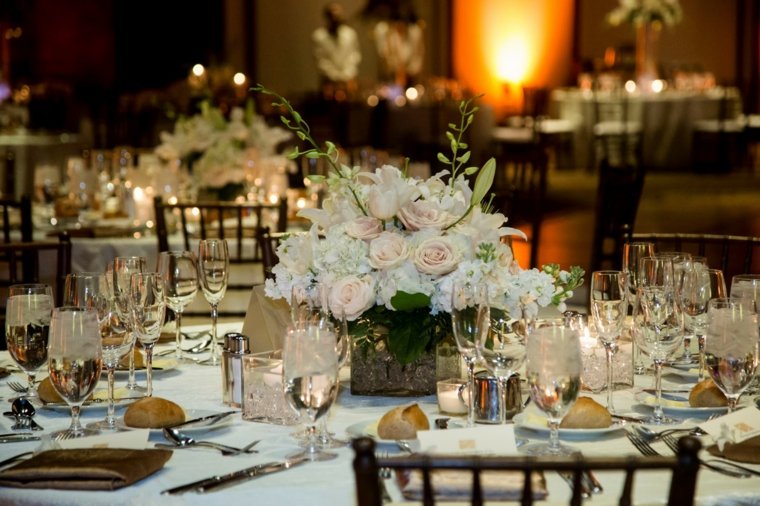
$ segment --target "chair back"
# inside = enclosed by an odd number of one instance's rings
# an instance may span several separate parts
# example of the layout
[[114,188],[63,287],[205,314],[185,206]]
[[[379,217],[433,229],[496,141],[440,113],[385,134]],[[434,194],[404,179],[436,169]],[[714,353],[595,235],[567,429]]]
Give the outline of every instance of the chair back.
[[526,506],[534,503],[531,474],[546,471],[560,471],[571,474],[574,485],[569,504],[579,506],[582,502],[580,485],[583,472],[590,470],[617,471],[626,473],[618,504],[634,504],[633,483],[635,473],[640,470],[663,470],[672,472],[667,502],[667,506],[688,506],[693,504],[697,474],[700,464],[698,456],[701,445],[697,438],[687,437],[680,439],[678,455],[671,457],[585,457],[567,458],[555,457],[544,459],[534,457],[442,456],[419,454],[405,456],[379,458],[375,453],[375,441],[366,437],[353,440],[355,457],[353,462],[356,484],[358,506],[380,506],[382,502],[382,492],[378,474],[380,469],[405,471],[417,470],[422,473],[422,504],[427,505],[435,504],[436,499],[435,482],[431,475],[440,470],[458,470],[473,475],[470,505],[482,505],[484,501],[484,491],[481,486],[481,472],[486,471],[508,471],[520,473],[524,476],[520,504]]
[[497,152],[496,161],[497,165],[493,188],[495,195],[494,208],[508,217],[510,225],[530,224],[530,267],[537,267],[541,225],[543,218],[543,211],[547,190],[547,156],[543,147],[537,143],[503,146]]
[[[32,210],[31,200],[29,196],[22,196],[20,200],[9,198],[0,198],[0,219],[2,219],[2,243],[21,242],[29,243],[33,241],[33,233]],[[24,277],[29,278],[33,277],[36,270],[35,259],[31,258],[21,266],[26,270]],[[8,255],[4,254],[0,254],[0,262],[9,261]]]
[[279,260],[276,252],[281,240],[282,240],[289,235],[285,232],[271,232],[269,226],[261,228],[259,242],[261,247],[263,271],[264,271],[264,279],[275,279],[271,269],[277,264]]
[[730,284],[731,278],[737,274],[760,273],[760,237],[708,234],[672,233],[633,233],[630,238],[635,241],[641,241],[654,242],[656,251],[682,251],[697,255],[706,257],[709,266],[723,271],[727,284]]
[[[262,265],[263,259],[263,246],[261,242],[263,228],[273,224],[278,232],[284,232],[287,224],[287,200],[282,198],[278,204],[251,202],[238,203],[230,202],[188,202],[164,203],[161,197],[155,197],[154,204],[158,252],[171,250],[170,238],[179,242],[173,247],[196,252],[198,241],[213,238],[228,239],[231,273],[235,273],[235,266]],[[250,292],[254,284],[261,281],[263,275],[245,270],[246,276],[231,275],[227,291]],[[244,316],[245,311],[228,311],[220,308],[219,316]],[[194,314],[186,310],[184,314]]]
[[596,91],[594,95],[593,158],[598,166],[605,163],[611,166],[622,166],[637,165],[641,163],[641,152],[642,122],[634,119],[629,93],[623,91],[601,92]]

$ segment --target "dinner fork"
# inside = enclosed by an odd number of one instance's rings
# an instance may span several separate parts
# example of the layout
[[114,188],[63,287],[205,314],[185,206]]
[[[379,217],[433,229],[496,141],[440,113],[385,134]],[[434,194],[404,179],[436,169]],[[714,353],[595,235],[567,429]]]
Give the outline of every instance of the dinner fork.
[[[718,472],[721,472],[730,476],[734,476],[734,474],[738,477],[760,476],[760,472],[730,461],[718,459],[711,459],[709,460],[701,460],[702,465]],[[663,440],[670,449],[676,453],[678,452],[678,441],[673,435],[668,435],[663,438]],[[725,469],[725,465],[731,468],[732,469]]]
[[626,431],[626,435],[630,442],[636,447],[642,455],[647,456],[659,456],[659,454],[648,442],[638,435],[630,431]]
[[17,381],[12,380],[7,382],[7,385],[14,391],[18,393],[24,393],[28,392],[28,390],[27,385],[25,385]]

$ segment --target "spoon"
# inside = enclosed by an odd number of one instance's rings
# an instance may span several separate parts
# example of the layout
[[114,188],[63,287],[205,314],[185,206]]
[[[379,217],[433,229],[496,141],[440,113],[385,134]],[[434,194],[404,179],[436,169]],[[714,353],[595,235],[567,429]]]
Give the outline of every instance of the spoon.
[[19,397],[14,400],[11,406],[11,411],[16,419],[16,423],[13,427],[14,430],[31,428],[33,430],[43,430],[43,428],[33,420],[33,416],[36,414],[36,410],[30,401],[24,397]]
[[201,353],[207,350],[207,349],[211,343],[212,339],[210,336],[209,338],[203,341],[188,349],[181,350],[186,353],[196,354]]
[[[164,428],[163,433],[166,438],[174,443],[174,445],[166,445],[156,444],[156,446],[164,447],[169,446],[175,448],[183,448],[195,446],[200,446],[212,448],[218,450],[224,455],[236,455],[241,453],[241,449],[221,444],[208,441],[198,441],[190,436],[179,431],[178,429],[169,427],[171,428]],[[247,452],[251,453],[256,452],[255,450],[250,450]]]

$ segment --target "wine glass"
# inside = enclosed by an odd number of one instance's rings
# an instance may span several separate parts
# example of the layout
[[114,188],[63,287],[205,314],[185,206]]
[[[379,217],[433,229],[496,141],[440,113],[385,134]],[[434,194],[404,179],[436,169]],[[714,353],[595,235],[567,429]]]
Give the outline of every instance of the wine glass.
[[680,294],[681,305],[689,331],[694,333],[697,339],[699,358],[699,380],[704,379],[705,375],[704,355],[705,337],[707,322],[707,309],[709,300],[715,298],[725,298],[727,293],[722,271],[708,268],[702,263],[692,263],[684,273]]
[[159,257],[158,270],[164,282],[164,293],[166,304],[176,315],[176,341],[175,355],[178,361],[184,360],[181,347],[181,317],[185,307],[191,303],[198,291],[198,274],[196,261],[193,253],[189,251],[168,251],[160,253]]
[[304,450],[287,458],[306,458],[312,461],[321,461],[336,458],[337,454],[322,451],[317,443],[316,428],[317,420],[326,415],[335,397],[334,390],[338,388],[338,360],[335,331],[316,325],[290,327],[286,332],[283,350],[283,374],[285,395],[292,408],[307,420],[308,445]]
[[548,325],[537,328],[528,336],[526,346],[527,353],[526,366],[526,375],[532,402],[547,415],[550,432],[549,443],[536,443],[524,446],[520,451],[530,455],[541,455],[564,456],[576,453],[576,449],[560,444],[559,439],[559,426],[562,419],[575,402],[581,387],[581,378],[582,364],[579,338],[576,331],[562,325]]
[[[115,305],[119,318],[126,327],[128,333],[133,334],[133,329],[129,296],[131,277],[133,273],[145,271],[147,261],[145,257],[137,256],[127,256],[123,257],[115,257],[113,267],[113,292]],[[135,391],[144,392],[144,387],[137,385],[135,374],[134,347],[129,353],[129,375],[126,387],[131,390]],[[134,343],[134,336],[132,336],[132,343]]]
[[684,289],[693,290],[695,278],[690,278],[696,266],[701,266],[697,269],[707,269],[707,261],[705,257],[701,256],[692,256],[690,260],[684,261],[673,265],[676,272],[676,281],[677,301],[681,306],[682,313],[684,320],[684,328],[683,351],[682,355],[673,362],[678,363],[688,367],[692,364],[693,360],[691,351],[692,337],[696,338],[695,326],[700,322],[695,322],[695,318],[688,310],[688,298],[683,292]]
[[597,271],[592,273],[590,292],[590,303],[593,319],[599,339],[605,347],[607,368],[607,408],[610,413],[615,413],[613,402],[613,366],[612,362],[614,349],[622,331],[627,311],[625,275],[622,271]]
[[516,373],[525,360],[525,336],[515,331],[516,322],[505,310],[489,307],[489,314],[490,319],[488,331],[481,334],[482,339],[477,342],[477,350],[480,358],[484,363],[488,371],[499,380],[498,386],[499,390],[499,423],[506,423],[506,392],[508,379]]
[[159,274],[154,272],[145,272],[141,273],[134,273],[131,278],[130,295],[132,306],[135,339],[140,342],[145,351],[147,391],[145,396],[152,397],[152,371],[153,349],[159,338],[164,321],[165,307],[164,284]]
[[760,340],[757,314],[747,299],[738,298],[734,299],[720,298],[710,300],[708,304],[708,322],[705,349],[705,366],[710,376],[728,400],[728,413],[735,411],[739,397],[751,382],[758,365],[758,353],[760,349]]
[[293,325],[303,325],[309,321],[317,321],[327,317],[328,310],[327,305],[323,299],[326,295],[323,290],[320,284],[316,282],[312,282],[305,286],[293,285],[291,293],[291,317]]
[[218,305],[224,297],[227,288],[229,272],[229,257],[227,240],[222,239],[209,239],[200,241],[198,256],[198,272],[201,288],[204,296],[211,307],[212,328],[211,355],[209,359],[200,363],[216,366],[220,364],[217,337]]
[[55,438],[63,437],[67,438],[80,437],[97,434],[97,430],[82,427],[79,419],[81,406],[94,389],[100,377],[102,365],[102,356],[101,339],[97,311],[92,308],[68,306],[53,309],[50,325],[50,334],[48,366],[51,383],[54,388],[71,408],[71,423],[68,429],[55,432],[50,435]]
[[27,375],[27,389],[24,395],[30,398],[38,397],[35,387],[35,382],[37,370],[46,363],[48,356],[48,343],[51,312],[53,308],[53,298],[51,286],[44,284],[19,284],[9,286],[8,298],[6,306],[6,337],[8,350],[13,360]]
[[[731,298],[744,298],[750,300],[755,312],[760,313],[760,274],[739,274],[733,276],[731,282],[731,290],[730,294]],[[760,375],[756,375],[754,379],[747,389],[747,393],[754,394],[760,389]]]
[[[628,304],[632,317],[634,327],[640,313],[640,305],[637,296],[637,290],[639,282],[639,260],[644,257],[654,255],[654,242],[631,242],[624,244],[623,249],[622,270],[626,278],[627,296]],[[633,345],[634,357],[634,370],[636,374],[641,374],[645,371],[645,367],[641,357],[641,351],[634,341]]]
[[656,402],[653,413],[647,420],[649,424],[670,424],[679,421],[664,415],[661,404],[662,386],[661,382],[663,364],[674,351],[680,347],[683,339],[683,322],[680,312],[680,305],[676,302],[672,258],[654,256],[641,258],[640,263],[641,280],[638,292],[642,310],[642,318],[634,334],[635,343],[653,360],[655,371]]
[[458,350],[464,359],[468,369],[468,409],[467,426],[474,426],[474,406],[472,400],[474,399],[475,381],[474,367],[479,357],[478,352],[478,343],[484,341],[488,331],[490,319],[489,304],[487,298],[487,288],[482,284],[475,284],[468,282],[455,282],[452,288],[451,310],[452,328]]

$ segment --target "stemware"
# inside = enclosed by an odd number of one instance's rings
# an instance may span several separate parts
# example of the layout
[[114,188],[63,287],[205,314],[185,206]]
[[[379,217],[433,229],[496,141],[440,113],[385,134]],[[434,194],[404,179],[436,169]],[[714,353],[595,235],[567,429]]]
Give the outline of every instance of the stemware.
[[18,284],[9,287],[6,309],[6,337],[8,350],[13,360],[27,374],[27,389],[24,395],[31,398],[37,397],[35,386],[35,380],[38,368],[46,363],[48,356],[48,344],[51,313],[53,306],[52,288],[45,284]]
[[626,302],[625,274],[620,271],[597,271],[592,273],[590,292],[590,304],[593,318],[599,339],[605,347],[607,368],[607,408],[610,413],[615,413],[613,401],[613,367],[612,363],[614,349],[622,331],[627,311]]
[[101,339],[97,311],[92,308],[68,306],[53,309],[50,325],[50,331],[48,367],[50,379],[53,387],[71,408],[71,422],[69,428],[50,434],[55,438],[61,437],[70,438],[96,434],[98,431],[82,427],[79,418],[82,404],[94,389],[100,377],[102,365],[102,349],[100,343]]
[[691,364],[693,360],[691,351],[692,337],[696,338],[695,324],[698,324],[688,310],[688,298],[683,290],[693,290],[695,278],[690,278],[695,267],[698,269],[707,268],[707,261],[705,257],[701,256],[692,256],[690,260],[679,261],[678,263],[674,263],[674,269],[676,272],[676,282],[677,303],[681,305],[682,314],[684,321],[683,351],[681,356],[675,359],[674,363],[679,363],[687,366]]
[[459,352],[462,356],[468,368],[468,403],[467,426],[474,426],[474,407],[473,403],[475,387],[475,374],[474,367],[479,357],[478,348],[478,343],[484,341],[489,328],[490,318],[489,304],[487,298],[487,289],[485,285],[466,282],[455,282],[452,288],[451,313],[452,323],[452,329]]
[[734,411],[739,398],[752,380],[758,365],[758,355],[760,343],[757,314],[746,299],[739,298],[733,299],[719,298],[710,300],[708,304],[708,322],[705,349],[705,366],[710,376],[721,391],[727,396],[729,413]]
[[176,342],[175,355],[178,361],[183,361],[184,357],[182,353],[181,342],[181,319],[184,308],[192,302],[198,290],[198,274],[196,261],[193,253],[189,251],[168,251],[159,253],[158,270],[164,283],[164,293],[166,305],[176,314]]
[[[730,298],[743,298],[749,300],[754,308],[755,312],[760,313],[760,274],[739,274],[733,276],[731,280],[731,287]],[[756,394],[760,389],[760,375],[756,375],[746,391],[750,394]]]
[[709,300],[715,298],[726,298],[726,286],[722,271],[715,269],[709,269],[703,264],[693,262],[684,273],[680,293],[680,299],[688,332],[695,335],[698,343],[699,363],[699,380],[704,379],[705,375],[704,352],[707,321],[707,309]]
[[316,421],[327,414],[335,397],[334,390],[338,388],[338,356],[336,348],[336,338],[334,330],[316,325],[290,327],[285,336],[283,351],[283,367],[284,391],[290,405],[306,420],[307,426],[308,444],[304,450],[287,458],[306,458],[312,461],[321,461],[336,458],[337,454],[322,451],[318,444],[316,432]]
[[576,449],[559,443],[559,425],[562,419],[575,402],[581,387],[582,364],[579,337],[576,331],[562,325],[547,325],[536,329],[527,339],[526,377],[530,391],[530,397],[534,404],[546,414],[550,430],[550,437],[548,443],[536,443],[527,445],[521,448],[521,452],[531,455],[549,455],[556,456],[577,454]]
[[[637,291],[640,277],[639,272],[639,260],[644,257],[654,255],[654,242],[631,242],[624,244],[623,249],[622,270],[626,278],[627,296],[628,305],[632,317],[634,328],[637,324],[637,320],[640,313],[640,305]],[[633,346],[634,362],[634,372],[637,374],[643,374],[646,368],[641,357],[641,351],[634,340]]]
[[146,374],[146,381],[147,385],[146,396],[151,397],[153,392],[152,376],[153,349],[159,338],[164,319],[165,308],[164,283],[158,273],[134,273],[131,278],[130,293],[134,327],[134,334],[145,350]]
[[218,305],[224,297],[227,288],[229,272],[229,256],[227,240],[221,239],[206,239],[199,242],[198,259],[198,274],[201,287],[204,297],[211,307],[212,328],[211,347],[211,354],[209,359],[200,363],[215,366],[220,364],[217,336]]
[[[113,293],[115,306],[119,318],[126,327],[128,333],[133,334],[133,329],[129,296],[131,277],[133,273],[145,271],[147,261],[145,257],[137,256],[127,256],[123,257],[115,257],[113,265]],[[136,381],[135,371],[134,350],[134,346],[129,353],[129,375],[126,387],[131,390],[141,392],[145,391],[144,387],[139,386]],[[132,343],[134,344],[134,336],[132,336]]]
[[525,359],[525,335],[516,331],[516,321],[509,317],[508,313],[501,309],[490,307],[489,312],[490,321],[488,327],[488,331],[481,333],[481,338],[477,343],[477,351],[487,370],[498,379],[499,399],[499,423],[506,423],[507,408],[505,404],[506,399],[507,383],[510,377],[514,375],[523,363]]
[[640,260],[640,269],[641,277],[638,292],[642,310],[642,318],[634,334],[634,339],[644,353],[652,359],[655,371],[655,381],[656,399],[654,411],[647,421],[653,424],[670,424],[678,421],[664,415],[661,402],[662,390],[662,368],[664,363],[673,352],[680,347],[683,339],[683,321],[680,311],[680,306],[676,302],[674,283],[673,265],[671,257],[645,257]]

